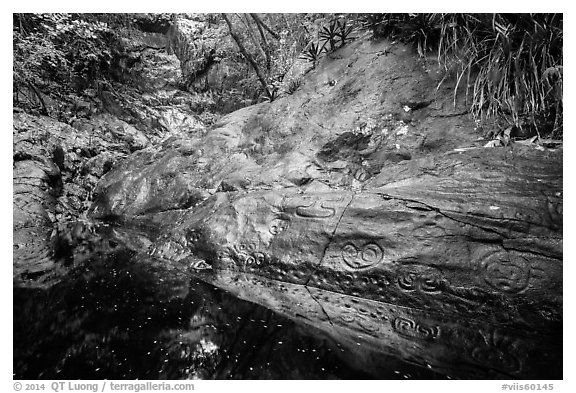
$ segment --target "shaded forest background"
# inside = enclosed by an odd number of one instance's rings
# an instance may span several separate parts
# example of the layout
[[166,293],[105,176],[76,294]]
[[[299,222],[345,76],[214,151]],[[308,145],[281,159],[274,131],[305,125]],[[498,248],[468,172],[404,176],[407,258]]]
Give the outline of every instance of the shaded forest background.
[[127,40],[144,33],[158,33],[168,36],[168,48],[161,48],[177,55],[182,72],[176,88],[195,94],[195,102],[191,103],[204,123],[211,124],[221,115],[246,106],[292,93],[298,88],[300,78],[324,56],[364,34],[371,34],[374,39],[388,39],[412,43],[420,56],[443,65],[446,79],[456,81],[454,95],[464,94],[477,123],[496,122],[499,128],[514,127],[535,132],[540,136],[562,137],[563,91],[563,14],[186,14],[13,14],[13,104],[17,110],[48,115],[65,122],[106,110],[106,93],[115,92],[134,81],[130,76],[140,72],[141,53],[126,45]]

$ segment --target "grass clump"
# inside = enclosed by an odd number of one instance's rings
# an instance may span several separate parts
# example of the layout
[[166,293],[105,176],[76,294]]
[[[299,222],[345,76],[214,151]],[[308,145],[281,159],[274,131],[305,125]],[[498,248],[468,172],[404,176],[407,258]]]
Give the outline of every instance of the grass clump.
[[439,61],[448,74],[456,77],[455,97],[460,84],[465,83],[466,98],[471,107],[472,114],[481,122],[488,119],[503,119],[509,124],[521,128],[533,128],[537,134],[559,138],[563,133],[563,14],[442,14],[371,14],[363,17],[363,25],[371,29],[374,35],[414,43],[421,57],[436,52]]

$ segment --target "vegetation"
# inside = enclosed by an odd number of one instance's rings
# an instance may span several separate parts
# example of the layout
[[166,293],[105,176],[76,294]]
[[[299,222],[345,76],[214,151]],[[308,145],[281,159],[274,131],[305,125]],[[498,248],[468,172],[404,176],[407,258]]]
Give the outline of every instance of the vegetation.
[[14,100],[16,105],[33,107],[39,102],[42,114],[49,115],[46,100],[51,97],[64,99],[66,95],[80,95],[86,88],[94,88],[98,80],[106,78],[110,73],[112,65],[112,51],[115,45],[116,36],[106,23],[74,14],[14,14],[13,37],[14,67],[13,72]]
[[319,39],[316,43],[313,39],[303,52],[300,57],[311,62],[315,65],[324,52],[328,53],[333,51],[346,44],[346,42],[351,40],[351,35],[354,30],[354,26],[348,25],[348,21],[338,18],[331,20],[328,25],[322,27],[319,33]]
[[563,128],[563,14],[370,14],[362,16],[363,25],[371,29],[376,37],[385,37],[413,43],[422,57],[435,52],[439,63],[445,68],[447,76],[456,76],[455,96],[461,84],[465,85],[465,93],[473,114],[481,122],[488,119],[504,120],[508,124],[523,128],[531,127],[540,135],[562,136]]
[[[455,80],[454,97],[462,92],[479,123],[490,121],[502,123],[502,128],[513,125],[519,128],[530,128],[540,135],[561,137],[563,132],[563,14],[425,14],[212,14],[191,16],[205,24],[199,39],[193,43],[199,48],[210,47],[202,58],[189,60],[200,63],[182,84],[182,88],[202,94],[210,93],[212,109],[219,107],[226,112],[263,100],[273,100],[284,94],[291,94],[299,87],[301,75],[290,73],[299,58],[316,65],[323,55],[350,42],[359,28],[370,29],[376,38],[382,37],[413,44],[419,54],[427,59],[433,56],[446,71],[445,80]],[[47,101],[52,99],[61,102],[98,90],[101,82],[114,78],[123,63],[118,61],[120,27],[131,27],[163,33],[167,33],[174,20],[174,14],[14,14],[13,37],[14,65],[14,105],[28,109],[35,108],[45,114],[53,110]],[[209,79],[208,72],[211,66],[226,63],[226,80]],[[198,55],[193,51],[183,57]],[[221,43],[227,35],[228,43]]]

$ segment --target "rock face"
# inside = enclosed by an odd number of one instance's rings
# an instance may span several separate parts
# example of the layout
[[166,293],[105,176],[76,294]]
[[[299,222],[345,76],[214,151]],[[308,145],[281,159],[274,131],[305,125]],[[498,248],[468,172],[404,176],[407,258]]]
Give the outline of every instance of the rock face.
[[165,52],[166,36],[159,33],[146,33],[133,31],[132,36],[123,43],[123,52],[116,55],[117,80],[123,83],[103,83],[93,95],[91,102],[79,102],[77,106],[82,107],[67,124],[48,117],[31,115],[18,112],[14,115],[13,141],[14,163],[14,285],[19,286],[51,286],[72,266],[71,250],[93,235],[92,226],[85,214],[92,202],[92,191],[104,174],[129,155],[175,135],[186,136],[204,128],[202,121],[195,117],[190,105],[191,95],[178,89],[181,68],[176,57]]
[[[472,368],[450,373],[468,378],[540,376],[541,360],[558,365],[559,359],[553,355],[560,346],[558,333],[562,320],[562,247],[561,154],[517,149],[478,149],[447,154],[433,160],[421,159],[402,167],[401,175],[391,182],[390,175],[374,177],[361,192],[315,187],[313,183],[298,190],[218,193],[194,209],[171,217],[172,227],[149,249],[152,255],[166,260],[240,296],[343,335],[352,337],[359,332],[374,345],[385,346],[381,350],[421,364],[443,369],[462,361]],[[532,354],[542,341],[547,342],[546,350],[535,358]],[[489,371],[479,372],[477,367],[487,367]]]
[[[13,140],[14,164],[13,171],[14,193],[14,275],[15,285],[52,285],[66,270],[64,256],[59,255],[60,227],[71,223],[77,226],[76,232],[81,232],[82,224],[76,222],[90,205],[90,194],[100,178],[133,149],[141,148],[149,143],[148,139],[140,132],[126,123],[106,117],[95,117],[91,122],[77,123],[75,128],[47,117],[40,117],[17,113],[14,117]],[[96,127],[107,127],[96,131]]]
[[[152,225],[161,232],[147,253],[240,296],[349,339],[358,334],[388,352],[424,367],[431,365],[441,370],[460,363],[459,377],[532,378],[545,373],[543,365],[561,365],[562,285],[562,150],[539,150],[533,147],[484,148],[463,108],[452,105],[452,88],[435,89],[441,76],[432,65],[415,60],[407,48],[386,42],[358,41],[334,53],[309,74],[294,95],[231,113],[208,130],[187,138],[171,138],[159,146],[142,149],[106,175],[99,183],[91,213],[95,218],[115,218],[126,222]],[[558,378],[552,371],[547,377]]]
[[[188,199],[178,195],[196,195],[199,190],[258,190],[301,186],[314,179],[332,187],[359,189],[368,180],[395,163],[429,154],[450,151],[456,147],[481,145],[474,130],[474,122],[467,116],[463,106],[455,108],[452,103],[452,89],[435,90],[441,75],[428,64],[415,61],[411,52],[405,47],[384,42],[359,41],[338,51],[307,76],[298,91],[271,104],[266,103],[244,108],[224,117],[208,130],[183,138],[174,138],[137,154],[130,162],[111,173],[98,187],[99,198],[94,208],[95,217],[117,216],[127,217],[149,212],[148,198],[157,198],[146,191],[160,189],[168,200],[181,202],[168,208],[187,208]],[[165,178],[175,178],[176,187],[164,187]],[[146,176],[140,176],[142,170],[146,171]]]

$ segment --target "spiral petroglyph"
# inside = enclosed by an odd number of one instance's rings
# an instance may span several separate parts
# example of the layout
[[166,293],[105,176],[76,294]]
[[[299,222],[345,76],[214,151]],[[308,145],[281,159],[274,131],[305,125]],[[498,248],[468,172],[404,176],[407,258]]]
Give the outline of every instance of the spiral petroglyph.
[[412,266],[401,270],[397,280],[398,287],[402,290],[412,292],[412,291],[432,294],[441,292],[445,284],[440,271],[434,268],[425,266]]
[[437,339],[440,335],[440,327],[436,326],[429,326],[404,317],[396,317],[392,322],[392,326],[395,331],[399,334],[406,337],[421,339],[426,340],[432,340]]

